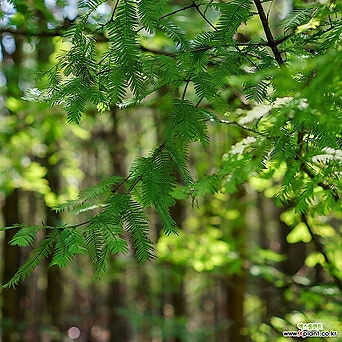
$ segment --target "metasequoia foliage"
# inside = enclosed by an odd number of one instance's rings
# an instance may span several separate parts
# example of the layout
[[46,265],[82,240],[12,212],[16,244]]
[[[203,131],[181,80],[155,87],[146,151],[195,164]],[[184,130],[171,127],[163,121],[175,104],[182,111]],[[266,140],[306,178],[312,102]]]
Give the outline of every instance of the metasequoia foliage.
[[[153,258],[153,245],[149,238],[146,208],[153,207],[158,214],[166,234],[177,234],[177,227],[168,210],[180,195],[178,180],[182,182],[181,197],[196,197],[223,190],[233,194],[251,175],[271,180],[277,174],[275,197],[279,204],[288,203],[304,216],[313,210],[322,216],[341,207],[341,155],[342,151],[341,112],[342,53],[341,48],[342,22],[339,5],[315,3],[294,9],[278,24],[282,33],[278,36],[273,35],[264,5],[258,0],[194,1],[181,8],[170,8],[170,0],[117,0],[109,16],[94,23],[96,10],[104,0],[79,1],[80,14],[63,36],[71,45],[70,50],[61,52],[57,62],[44,74],[51,80],[47,88],[27,94],[27,98],[64,106],[69,122],[78,124],[88,104],[94,104],[101,112],[114,105],[120,108],[138,104],[163,86],[168,92],[165,96],[172,104],[172,109],[162,135],[164,141],[147,156],[135,160],[126,178],[112,176],[97,185],[81,191],[79,198],[59,206],[55,210],[82,211],[100,207],[102,211],[86,222],[58,227],[23,227],[10,243],[22,246],[32,245],[39,229],[52,228],[48,236],[36,246],[30,256],[6,286],[14,285],[29,274],[49,253],[53,253],[52,263],[63,267],[78,253],[88,254],[94,266],[96,278],[104,272],[110,254],[128,251],[127,241],[123,237],[123,230],[128,231],[137,259],[142,262]],[[228,135],[230,126],[234,125],[243,131],[245,138],[224,155],[218,172],[197,181],[193,179],[187,166],[189,143],[198,142],[205,148],[209,143],[208,125],[226,125]],[[264,32],[259,36],[242,43],[236,39],[241,26],[257,19]],[[255,107],[251,110],[233,114],[227,99],[228,89],[232,89]],[[180,12],[190,20],[196,14],[203,24],[196,34],[186,31],[175,19]],[[161,51],[149,47],[148,42],[155,34],[162,35],[168,43]],[[188,100],[189,84],[193,86],[192,100]]]

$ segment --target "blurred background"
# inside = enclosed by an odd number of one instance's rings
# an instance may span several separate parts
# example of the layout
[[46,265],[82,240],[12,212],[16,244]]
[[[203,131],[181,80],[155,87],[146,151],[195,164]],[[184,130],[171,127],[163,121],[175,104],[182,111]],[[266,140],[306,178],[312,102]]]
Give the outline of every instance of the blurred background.
[[[113,257],[106,275],[95,283],[92,279],[93,271],[88,258],[80,256],[66,268],[49,267],[48,260],[14,289],[1,290],[1,341],[47,342],[51,341],[114,342],[202,342],[288,341],[282,335],[282,330],[296,330],[297,322],[321,322],[326,330],[337,330],[342,334],[342,302],[340,294],[324,267],[324,256],[317,252],[309,234],[302,224],[294,225],[297,215],[291,207],[276,207],[272,198],[276,184],[253,177],[233,195],[224,190],[216,195],[205,196],[192,203],[179,191],[177,205],[172,208],[172,215],[180,227],[180,236],[165,237],[155,213],[150,213],[150,233],[156,249],[156,261],[138,265],[132,253]],[[146,99],[139,107],[111,108],[100,115],[96,108],[89,107],[79,126],[68,124],[63,109],[42,103],[27,102],[21,98],[29,87],[36,87],[36,72],[49,69],[55,63],[57,55],[69,46],[61,38],[57,28],[68,27],[78,14],[76,1],[17,1],[23,10],[19,14],[8,1],[1,1],[0,36],[1,40],[0,59],[0,226],[9,226],[16,223],[53,225],[81,222],[89,218],[90,213],[56,213],[50,208],[66,200],[76,198],[79,190],[94,184],[111,175],[126,175],[135,156],[145,156],[160,141],[162,129],[170,110],[170,101],[163,101],[164,89]],[[192,175],[197,179],[215,172],[222,158],[232,145],[244,138],[244,133],[239,127],[210,125],[211,146],[205,150],[199,145],[191,145],[190,164]],[[0,270],[2,283],[7,282],[30,253],[30,249],[8,245],[15,233],[13,229],[0,232]],[[340,239],[341,212],[324,218],[322,236],[327,239],[326,248],[334,248],[328,241]],[[250,105],[236,89],[229,89],[228,100],[233,112],[248,110]],[[189,31],[204,22],[191,10],[174,17]],[[281,17],[293,5],[292,1],[277,0],[271,15]],[[258,20],[247,29],[241,29],[241,40],[262,34]],[[110,15],[114,2],[106,2],[96,10],[94,19]],[[167,48],[166,42],[156,34],[152,48]],[[170,11],[185,5],[182,1],[169,1]],[[42,78],[37,85],[43,87],[47,81]]]

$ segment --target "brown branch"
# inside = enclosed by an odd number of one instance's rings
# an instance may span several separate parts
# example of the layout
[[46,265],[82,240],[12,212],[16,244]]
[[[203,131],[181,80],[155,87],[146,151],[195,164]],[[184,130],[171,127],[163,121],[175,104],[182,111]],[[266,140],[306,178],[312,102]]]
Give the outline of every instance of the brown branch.
[[272,51],[278,64],[280,65],[284,64],[284,62],[281,56],[281,54],[277,46],[276,40],[274,38],[270,28],[269,23],[260,0],[254,0],[254,2],[258,11],[259,16],[268,42],[268,44]]

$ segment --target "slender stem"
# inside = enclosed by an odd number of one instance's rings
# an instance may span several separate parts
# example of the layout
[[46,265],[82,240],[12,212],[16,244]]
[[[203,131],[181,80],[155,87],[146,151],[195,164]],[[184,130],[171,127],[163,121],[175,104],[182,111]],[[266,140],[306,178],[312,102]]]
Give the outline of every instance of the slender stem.
[[[161,20],[165,18],[173,15],[179,12],[187,10],[187,9],[195,7],[194,4],[190,4],[192,5],[186,6],[181,8],[166,14],[158,19],[159,20]],[[144,27],[144,26],[141,27],[135,32],[138,33],[145,28]]]
[[195,106],[195,108],[199,108],[198,107],[204,98],[205,97],[201,97]]
[[206,18],[205,14],[203,14],[199,8],[200,5],[199,5],[194,2],[193,3],[193,4],[195,8],[200,15],[209,25],[210,26],[216,31],[218,29]]
[[277,46],[281,44],[290,38],[296,33],[294,32],[292,32],[288,34],[283,37],[278,39],[275,41],[275,45]]
[[235,47],[238,52],[253,65],[256,69],[256,70],[260,70],[257,64],[252,61],[244,51],[240,50],[239,46],[237,46]]
[[89,224],[91,222],[91,218],[90,220],[85,221],[78,224],[73,225],[69,227],[65,227],[68,228],[75,228],[79,227],[83,225]]
[[112,14],[110,20],[111,21],[113,21],[115,14],[117,8],[120,0],[117,0],[113,9]]
[[266,135],[253,129],[246,127],[242,125],[235,121],[230,121],[222,119],[218,121],[221,122],[219,123],[230,125],[235,125],[244,130],[249,131],[261,136],[266,137],[267,137]]
[[211,4],[212,4],[213,0],[209,0],[211,1],[207,4],[203,14],[205,15],[207,11]]
[[267,20],[269,20],[269,16],[271,11],[274,0],[271,0],[271,3],[268,10],[267,15]]
[[171,16],[179,12],[186,10],[190,8],[192,8],[196,6],[196,4],[192,3],[191,5],[183,7],[167,14],[159,18],[159,20],[161,20],[169,16]]
[[189,84],[191,80],[190,78],[189,80],[187,80],[183,91],[182,98],[180,99],[184,100],[185,98],[186,92]]
[[142,45],[140,45],[140,50],[142,51],[151,53],[155,55],[162,55],[167,56],[174,57],[178,54],[170,52],[164,50],[160,50],[146,47]]
[[116,10],[120,1],[121,0],[117,0],[113,9],[112,12],[110,19],[104,23],[100,25],[99,26],[95,31],[96,32],[100,31],[100,30],[111,22],[114,21],[114,18]]

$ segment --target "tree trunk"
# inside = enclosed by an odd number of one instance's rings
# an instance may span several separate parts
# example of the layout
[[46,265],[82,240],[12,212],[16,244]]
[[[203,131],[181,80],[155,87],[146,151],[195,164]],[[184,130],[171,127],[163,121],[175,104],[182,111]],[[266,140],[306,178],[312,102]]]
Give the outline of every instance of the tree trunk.
[[[129,342],[131,337],[129,323],[126,317],[118,311],[126,306],[127,295],[126,290],[127,286],[124,279],[121,275],[120,277],[114,277],[110,284],[108,303],[109,307],[109,328],[112,342]],[[111,155],[113,174],[123,176],[125,175],[124,166],[126,155],[125,151],[124,140],[121,136],[118,128],[119,120],[118,120],[116,108],[112,107],[111,109],[112,127],[109,137],[110,137],[108,142],[110,157]],[[117,260],[119,256],[113,256],[112,261],[113,264],[118,264]]]
[[[12,342],[22,340],[21,332],[18,327],[19,323],[23,323],[23,315],[20,309],[23,298],[25,294],[24,286],[20,283],[15,289],[11,288],[2,291],[3,303],[2,310],[3,342]],[[3,66],[4,73],[7,80],[6,97],[20,98],[21,92],[19,85],[20,65],[22,58],[22,39],[15,39],[15,50],[13,54],[8,54],[2,44]],[[8,282],[16,272],[20,266],[21,252],[19,246],[9,246],[9,243],[17,231],[17,229],[11,229],[5,231],[3,254],[2,258],[4,266],[3,271],[3,283]],[[5,199],[4,207],[2,209],[5,226],[10,226],[19,223],[19,189],[9,189],[10,192]],[[14,112],[9,111],[3,114],[16,115]],[[13,131],[14,135],[17,132]]]
[[[180,318],[184,318],[186,315],[186,305],[184,283],[185,269],[182,267],[177,267],[174,265],[170,268],[170,272],[176,276],[176,280],[172,282],[173,288],[171,294],[171,299],[174,311],[174,317],[176,320]],[[177,224],[178,228],[182,228],[185,215],[185,209],[184,202],[177,201],[174,207],[172,207],[170,211],[171,215]],[[186,342],[185,339],[177,335],[174,340],[174,342],[182,342],[182,341]]]
[[[61,336],[62,324],[61,320],[62,316],[63,290],[63,279],[61,269],[57,266],[48,267],[53,257],[49,256],[46,270],[47,274],[46,301],[46,307],[48,314],[48,322],[53,328],[55,333],[51,337],[51,342],[58,342],[62,340]],[[57,148],[55,132],[56,127],[51,124],[45,138],[45,143],[48,150],[47,154],[43,160],[43,164],[47,169],[46,180],[48,181],[51,191],[57,195],[61,192],[60,177],[60,163],[52,164],[50,161],[52,156],[57,152]],[[51,38],[41,37],[38,45],[37,46],[37,60],[41,67],[43,67],[49,63],[49,56],[54,50]],[[46,221],[45,220],[46,225],[54,227],[60,224],[61,219],[59,214],[46,205],[45,209]],[[47,20],[44,13],[41,11],[37,10],[37,14],[39,18],[39,25],[42,30],[46,30],[47,24]],[[46,235],[52,231],[48,229],[46,231]]]
[[[244,306],[244,297],[246,289],[246,272],[243,266],[239,271],[226,277],[224,284],[224,288],[226,295],[226,312],[229,326],[227,330],[228,342],[246,342],[246,336],[242,334],[243,327],[245,329]],[[240,259],[245,260],[245,242],[246,226],[245,222],[246,210],[246,204],[244,203],[246,194],[244,189],[242,188],[239,192],[232,196],[230,200],[230,207],[235,207],[239,212],[239,218],[230,223],[229,229],[231,232],[231,239],[235,241],[236,245],[236,253],[238,253]]]
[[[18,326],[21,323],[22,315],[20,314],[21,300],[24,296],[24,288],[22,284],[20,284],[15,288],[9,288],[2,291],[3,300],[2,313],[2,327],[3,331],[2,342],[12,342],[21,340],[21,332]],[[7,283],[18,269],[20,266],[20,250],[18,246],[10,246],[9,243],[17,231],[17,229],[12,229],[6,230],[4,242],[2,259],[4,264],[3,269],[3,283]],[[19,211],[18,206],[19,190],[15,189],[11,194],[6,197],[4,206],[2,210],[4,219],[5,226],[10,226],[19,222]]]
[[[63,276],[60,268],[57,266],[48,267],[52,259],[51,254],[48,259],[47,268],[47,277],[46,300],[46,306],[49,317],[49,322],[55,331],[57,333],[51,336],[51,342],[58,342],[63,340],[61,335],[63,328],[62,320],[63,310],[62,306],[63,302]],[[59,183],[57,171],[57,167],[53,168],[50,165],[48,169],[47,179],[48,179],[51,189],[55,193],[59,194]],[[57,226],[60,222],[60,215],[47,206],[46,205],[46,224],[49,226]],[[46,235],[50,232],[47,228]]]
[[[304,265],[307,254],[306,249],[306,245],[304,242],[290,243],[287,240],[287,235],[293,230],[287,224],[280,220],[280,215],[290,207],[286,207],[282,208],[276,208],[274,213],[279,223],[279,233],[280,253],[285,256],[285,260],[280,263],[279,268],[285,275],[293,277],[302,267]],[[280,289],[280,297],[282,301],[280,308],[277,314],[280,315],[284,315],[291,310],[296,309],[296,307],[284,299],[284,293],[287,288]]]

